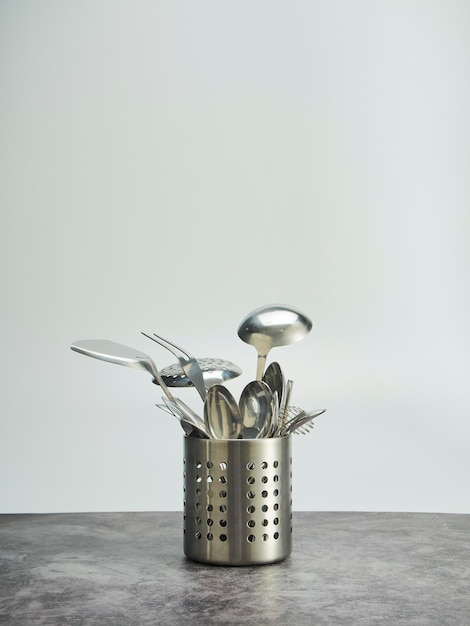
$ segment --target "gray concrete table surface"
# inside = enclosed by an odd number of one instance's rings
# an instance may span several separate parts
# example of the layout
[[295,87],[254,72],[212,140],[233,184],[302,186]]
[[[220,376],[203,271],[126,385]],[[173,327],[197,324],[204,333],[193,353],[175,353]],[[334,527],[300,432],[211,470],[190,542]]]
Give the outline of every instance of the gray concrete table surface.
[[407,513],[344,513],[294,512],[292,556],[280,563],[239,568],[204,565],[189,561],[183,555],[182,532],[182,514],[175,512],[134,513],[85,513],[0,516],[0,624],[15,625],[161,625],[206,624],[297,625],[361,624],[462,626],[470,624],[470,515]]

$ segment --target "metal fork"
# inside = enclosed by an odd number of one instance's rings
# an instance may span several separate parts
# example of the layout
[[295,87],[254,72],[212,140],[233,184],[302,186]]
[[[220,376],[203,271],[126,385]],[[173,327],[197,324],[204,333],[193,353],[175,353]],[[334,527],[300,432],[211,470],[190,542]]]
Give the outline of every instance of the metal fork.
[[153,337],[143,332],[140,333],[157,343],[171,352],[178,360],[184,372],[194,385],[202,399],[204,401],[207,393],[204,383],[202,371],[195,357],[194,357],[180,347],[166,340],[154,333]]

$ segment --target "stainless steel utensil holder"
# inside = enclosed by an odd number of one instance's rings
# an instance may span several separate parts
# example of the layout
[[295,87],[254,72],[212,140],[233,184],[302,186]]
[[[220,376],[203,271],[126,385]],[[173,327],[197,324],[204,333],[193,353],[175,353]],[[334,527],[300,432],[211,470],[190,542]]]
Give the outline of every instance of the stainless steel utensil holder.
[[271,563],[284,559],[290,554],[292,547],[292,479],[291,436],[245,440],[220,440],[185,437],[184,472],[184,553],[191,560],[214,564],[238,566]]

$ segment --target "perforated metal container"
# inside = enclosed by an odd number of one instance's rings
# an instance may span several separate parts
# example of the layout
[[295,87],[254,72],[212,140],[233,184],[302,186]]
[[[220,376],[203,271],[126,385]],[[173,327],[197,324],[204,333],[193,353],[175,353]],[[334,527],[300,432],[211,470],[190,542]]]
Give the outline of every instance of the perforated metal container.
[[184,551],[187,557],[196,561],[224,565],[246,565],[270,563],[284,559],[290,554],[292,547],[292,479],[291,436],[283,437],[249,440],[220,440],[185,437],[184,472]]

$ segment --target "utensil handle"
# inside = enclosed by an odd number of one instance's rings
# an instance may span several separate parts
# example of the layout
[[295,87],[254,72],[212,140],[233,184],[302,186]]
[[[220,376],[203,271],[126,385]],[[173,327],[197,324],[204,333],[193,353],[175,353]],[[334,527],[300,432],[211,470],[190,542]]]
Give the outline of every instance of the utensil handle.
[[259,354],[258,357],[257,363],[257,367],[256,380],[262,380],[264,372],[266,361],[266,356],[268,355],[263,355]]
[[160,386],[162,390],[170,401],[176,404],[176,400],[165,383],[158,371],[156,367],[155,368],[152,361],[150,367],[150,372],[154,377]]
[[286,385],[286,389],[284,401],[283,403],[281,415],[284,417],[284,415],[286,411],[289,406],[292,393],[293,386],[293,382],[292,380],[288,380]]
[[146,333],[142,332],[140,333],[155,342],[169,351],[177,358],[179,363],[183,370],[198,392],[204,402],[207,393],[204,383],[202,371],[196,359],[187,353],[175,344],[173,344],[154,333],[152,337]]

